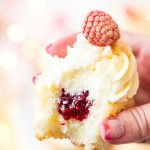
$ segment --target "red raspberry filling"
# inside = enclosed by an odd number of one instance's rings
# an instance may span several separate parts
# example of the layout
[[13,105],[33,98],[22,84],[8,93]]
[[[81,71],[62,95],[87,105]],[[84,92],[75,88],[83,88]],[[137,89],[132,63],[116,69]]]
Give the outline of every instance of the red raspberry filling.
[[88,89],[87,91],[83,91],[78,95],[76,94],[72,95],[69,93],[68,93],[63,89],[62,89],[60,97],[58,101],[57,102],[58,106],[57,104],[57,109],[60,114],[64,116],[62,117],[66,120],[68,120],[72,119],[81,121],[87,118],[87,117],[89,113],[89,108],[92,106],[93,100],[90,100],[88,99],[89,93]]

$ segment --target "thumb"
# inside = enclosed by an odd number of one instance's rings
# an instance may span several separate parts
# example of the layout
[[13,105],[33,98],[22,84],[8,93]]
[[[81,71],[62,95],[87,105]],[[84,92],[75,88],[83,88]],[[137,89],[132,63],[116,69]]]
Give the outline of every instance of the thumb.
[[135,142],[139,142],[147,139],[150,138],[150,103],[137,107],[131,108],[127,110],[122,112],[115,118],[104,120],[100,125],[100,134],[105,141],[112,144],[119,144]]

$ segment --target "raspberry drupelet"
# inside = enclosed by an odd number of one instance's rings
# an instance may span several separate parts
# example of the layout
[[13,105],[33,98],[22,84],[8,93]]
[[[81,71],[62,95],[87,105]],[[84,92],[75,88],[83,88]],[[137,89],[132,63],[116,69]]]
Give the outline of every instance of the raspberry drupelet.
[[86,17],[83,24],[82,32],[85,37],[90,43],[95,45],[97,46],[101,46],[101,47],[113,44],[120,38],[120,32],[118,26],[109,14],[106,13],[98,10],[94,10],[96,11],[90,11]]

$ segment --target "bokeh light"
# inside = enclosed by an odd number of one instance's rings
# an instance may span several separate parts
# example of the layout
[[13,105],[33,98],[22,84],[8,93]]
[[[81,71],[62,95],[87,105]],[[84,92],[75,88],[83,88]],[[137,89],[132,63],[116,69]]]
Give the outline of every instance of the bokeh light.
[[11,130],[8,126],[4,124],[0,124],[0,143],[4,143],[9,141],[11,137]]
[[2,51],[0,54],[0,67],[1,67],[6,70],[10,70],[14,68],[16,66],[18,59],[15,53],[10,51]]
[[10,41],[14,42],[15,43],[19,43],[23,41],[24,39],[25,41],[26,34],[26,30],[24,26],[20,24],[13,24],[9,26],[7,31],[7,35]]
[[29,0],[27,3],[27,8],[28,10],[32,15],[37,16],[44,14],[46,10],[46,1],[44,0]]
[[146,20],[150,22],[150,12],[148,12],[145,17]]
[[38,53],[41,47],[40,48],[40,43],[38,41],[31,39],[32,40],[27,40],[23,43],[22,48],[23,55],[28,58],[34,58],[39,55],[38,54]]

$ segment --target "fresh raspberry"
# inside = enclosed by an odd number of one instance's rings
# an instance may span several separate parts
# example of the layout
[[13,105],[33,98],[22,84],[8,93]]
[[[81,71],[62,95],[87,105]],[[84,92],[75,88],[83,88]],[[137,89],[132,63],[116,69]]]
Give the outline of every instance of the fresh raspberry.
[[88,13],[87,17],[85,18],[82,30],[82,32],[87,40],[92,44],[99,46],[105,46],[110,45],[116,42],[120,37],[120,32],[118,26],[113,20],[111,16],[104,12],[97,10],[96,10]]

